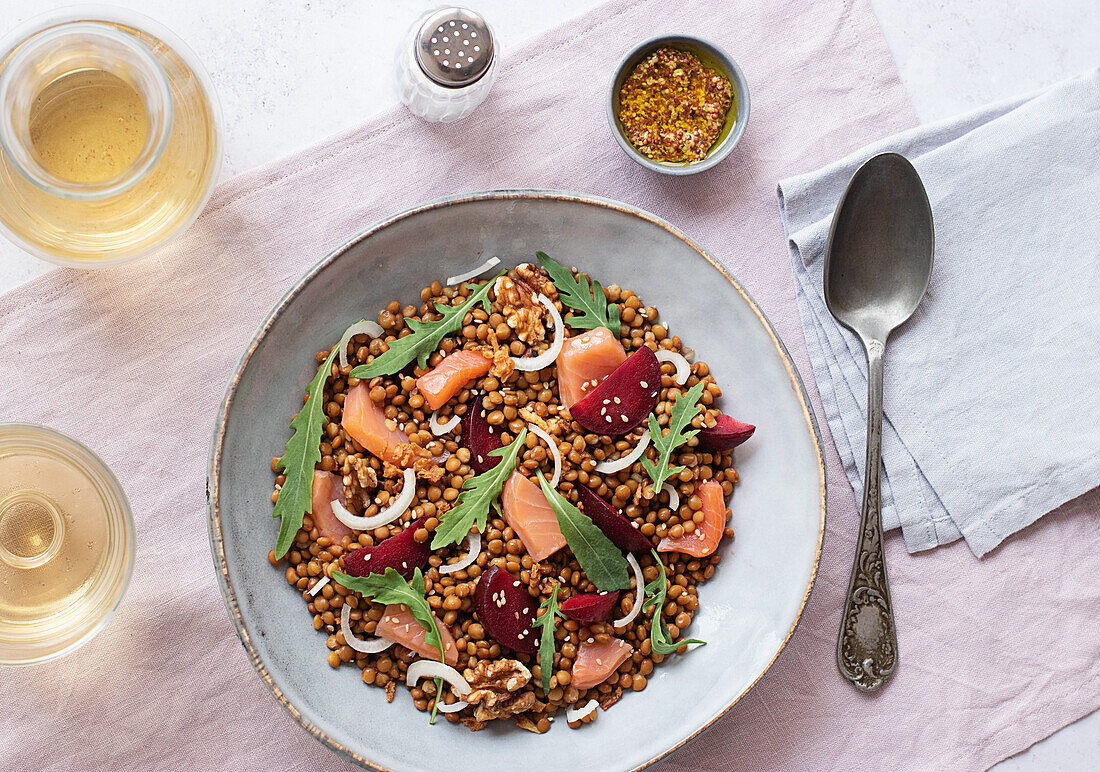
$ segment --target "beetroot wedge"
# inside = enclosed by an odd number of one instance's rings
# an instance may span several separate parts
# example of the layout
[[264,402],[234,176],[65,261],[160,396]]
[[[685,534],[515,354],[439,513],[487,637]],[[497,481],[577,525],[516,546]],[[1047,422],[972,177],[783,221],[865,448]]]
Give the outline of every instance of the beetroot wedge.
[[644,421],[657,405],[661,383],[660,366],[655,354],[647,347],[643,346],[630,356],[570,410],[573,419],[588,431],[599,434],[615,436],[627,434]]
[[576,485],[582,510],[618,548],[628,552],[648,552],[653,546],[649,539],[642,534],[629,519],[585,485]]
[[575,595],[563,602],[560,607],[563,614],[567,617],[576,621],[593,623],[607,621],[619,600],[619,591],[612,592],[586,593]]
[[501,448],[503,444],[496,429],[487,422],[487,413],[482,404],[482,396],[476,396],[468,405],[466,413],[463,418],[461,440],[463,446],[471,451],[470,465],[476,473],[481,474],[495,467],[501,460],[499,456],[490,456],[488,452]]
[[352,576],[365,576],[372,573],[383,574],[387,568],[393,568],[406,579],[411,579],[416,568],[425,569],[431,552],[430,540],[422,543],[416,542],[413,536],[415,532],[427,518],[423,517],[408,525],[399,535],[392,536],[373,546],[360,548],[347,553],[344,557],[345,571]]
[[538,648],[538,634],[534,628],[536,606],[527,589],[506,570],[494,564],[480,576],[475,593],[475,605],[479,620],[490,636],[502,645],[520,653],[535,654]]
[[750,438],[755,430],[756,426],[736,420],[725,414],[719,414],[715,427],[701,429],[698,434],[698,446],[704,450],[720,451],[729,450],[738,446]]

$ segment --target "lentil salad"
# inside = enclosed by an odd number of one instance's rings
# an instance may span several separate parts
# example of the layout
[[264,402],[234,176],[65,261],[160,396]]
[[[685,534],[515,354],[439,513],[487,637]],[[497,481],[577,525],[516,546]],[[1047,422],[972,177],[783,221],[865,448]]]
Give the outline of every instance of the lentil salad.
[[[419,307],[392,302],[371,322],[349,328],[345,343],[316,354],[321,368],[292,426],[315,407],[322,420],[318,451],[310,466],[309,510],[269,559],[302,594],[316,630],[326,633],[329,665],[358,667],[364,683],[384,688],[389,702],[404,683],[416,707],[475,729],[508,717],[527,730],[544,733],[560,710],[574,729],[617,702],[626,691],[643,691],[655,666],[697,640],[680,638],[699,608],[698,585],[712,576],[721,558],[716,546],[731,534],[726,503],[738,479],[731,450],[754,430],[717,410],[720,389],[704,361],[688,362],[692,354],[637,295],[614,284],[606,288],[540,254],[540,265],[526,263],[489,280],[435,282],[421,291]],[[295,471],[288,466],[289,452],[274,459],[276,515]],[[392,373],[373,375],[385,355],[434,343]],[[593,529],[615,549],[589,554],[571,537],[575,530]],[[480,515],[462,519],[481,487],[486,500]]]

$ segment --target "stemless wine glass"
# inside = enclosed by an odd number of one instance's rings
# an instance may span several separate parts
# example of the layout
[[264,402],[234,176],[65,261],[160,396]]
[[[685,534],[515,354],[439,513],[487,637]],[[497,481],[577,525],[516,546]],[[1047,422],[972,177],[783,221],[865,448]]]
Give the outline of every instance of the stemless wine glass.
[[92,638],[106,623],[123,596],[133,571],[136,538],[129,502],[116,477],[93,452],[79,442],[46,427],[29,424],[0,424],[0,665],[20,665],[44,661],[68,653]]
[[[131,11],[93,6],[76,6],[34,19],[0,45],[0,231],[26,251],[54,263],[85,268],[117,264],[144,256],[191,224],[207,201],[220,169],[220,114],[211,81],[194,55],[176,36],[152,20]],[[108,179],[77,179],[60,175],[36,145],[32,123],[64,84],[96,74],[130,90],[143,109],[144,142],[136,150],[132,162]],[[54,117],[59,122],[80,118],[71,111]],[[101,155],[118,148],[105,141]],[[63,133],[66,125],[58,125],[54,133]]]

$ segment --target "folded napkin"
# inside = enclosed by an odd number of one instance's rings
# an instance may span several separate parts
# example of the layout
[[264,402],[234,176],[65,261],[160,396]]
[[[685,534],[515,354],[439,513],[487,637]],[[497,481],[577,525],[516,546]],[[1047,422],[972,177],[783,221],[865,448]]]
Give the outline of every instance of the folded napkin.
[[892,337],[887,352],[884,404],[882,504],[885,527],[900,528],[911,553],[962,538],[981,557],[1013,533],[1100,483],[1100,222],[1095,201],[1100,182],[1100,69],[1063,83],[947,121],[911,130],[870,146],[824,169],[780,182],[779,197],[807,343],[828,421],[847,475],[858,492],[864,473],[866,370],[863,349],[857,338],[833,320],[825,305],[822,284],[826,244],[833,211],[853,171],[869,157],[888,150],[904,154],[919,171],[932,204],[936,243],[931,285],[915,316]]

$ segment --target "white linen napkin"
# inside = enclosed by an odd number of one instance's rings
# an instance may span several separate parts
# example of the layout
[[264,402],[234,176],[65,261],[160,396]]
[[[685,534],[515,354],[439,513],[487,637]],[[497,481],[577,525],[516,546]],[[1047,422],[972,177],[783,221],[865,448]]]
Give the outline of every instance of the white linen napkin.
[[858,495],[864,473],[866,366],[861,343],[828,314],[822,288],[825,249],[832,216],[844,188],[858,166],[875,154],[894,150],[909,158],[921,176],[932,204],[936,244],[931,286],[913,318],[892,336],[887,349],[884,405],[882,502],[885,528],[901,527],[910,553],[963,538],[979,557],[1044,514],[1100,484],[1100,68],[1026,96],[986,107],[961,117],[913,129],[863,149],[826,168],[780,182],[778,194],[797,289],[800,314],[827,418],[848,476]]

